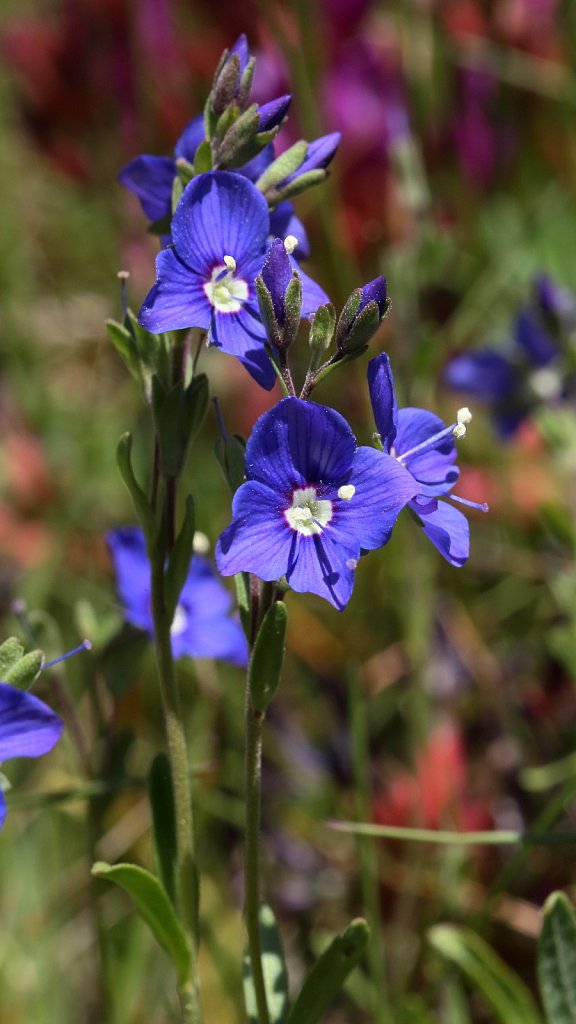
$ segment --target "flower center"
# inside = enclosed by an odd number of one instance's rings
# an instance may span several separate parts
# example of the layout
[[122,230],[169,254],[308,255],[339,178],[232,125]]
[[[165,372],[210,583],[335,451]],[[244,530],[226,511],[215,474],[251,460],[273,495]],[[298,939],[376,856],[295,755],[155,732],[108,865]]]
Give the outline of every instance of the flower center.
[[236,263],[233,257],[225,256],[223,263],[215,267],[212,271],[210,281],[203,283],[203,289],[208,299],[218,312],[225,313],[237,313],[241,308],[243,303],[248,297],[248,283],[242,279],[235,277]]
[[176,608],[170,631],[171,636],[174,637],[179,636],[186,628],[188,624],[188,616],[183,606],[179,604]]
[[318,499],[316,489],[312,487],[294,489],[292,500],[292,506],[285,510],[284,514],[288,523],[292,529],[306,536],[323,533],[323,528],[332,520],[333,510],[332,502],[327,499]]

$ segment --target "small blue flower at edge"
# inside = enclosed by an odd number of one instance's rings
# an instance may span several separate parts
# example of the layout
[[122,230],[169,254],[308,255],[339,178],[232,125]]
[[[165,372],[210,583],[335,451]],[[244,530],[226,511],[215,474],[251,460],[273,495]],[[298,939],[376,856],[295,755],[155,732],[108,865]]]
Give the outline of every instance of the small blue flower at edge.
[[417,484],[418,492],[408,504],[418,518],[425,533],[444,558],[454,566],[462,566],[469,556],[469,526],[466,517],[446,501],[436,500],[444,497],[486,512],[488,505],[473,503],[449,493],[459,477],[459,469],[455,464],[457,453],[454,437],[465,434],[465,424],[471,419],[468,410],[462,410],[457,423],[447,426],[438,416],[423,409],[409,407],[398,410],[390,361],[385,352],[368,363],[368,379],[372,407],[384,453],[397,459],[411,474]]
[[368,447],[357,447],[351,428],[339,412],[289,396],[259,418],[246,445],[246,482],[241,485],[233,499],[232,522],[219,539],[216,550],[217,565],[223,576],[248,571],[269,582],[285,577],[293,591],[315,593],[342,610],[352,594],[354,573],[362,551],[375,550],[387,542],[400,510],[417,493],[418,485],[411,475],[396,459]]
[[[0,683],[0,762],[17,757],[39,757],[49,752],[59,740],[63,729],[63,722],[48,706],[31,694],[5,683]],[[0,788],[0,828],[6,816],[6,805],[3,793]]]
[[[240,624],[231,616],[232,598],[219,580],[209,560],[198,554],[194,554],[186,581],[181,592],[171,628],[172,651],[176,659],[186,656],[221,659],[242,667],[247,663],[247,643]],[[117,580],[118,592],[124,608],[126,621],[153,636],[150,567],[143,533],[138,527],[130,526],[111,530],[106,537],[113,561]]]
[[[217,171],[201,175],[191,181],[184,191],[172,221],[173,246],[160,252],[156,260],[157,281],[146,298],[139,314],[139,323],[154,334],[181,328],[197,327],[208,330],[211,344],[238,358],[253,377],[265,388],[272,389],[276,378],[264,346],[266,335],[259,313],[254,282],[261,270],[267,252],[270,222],[266,199],[247,179],[233,172]],[[300,270],[303,299],[302,315],[307,316],[328,301],[328,297],[314,281]]]

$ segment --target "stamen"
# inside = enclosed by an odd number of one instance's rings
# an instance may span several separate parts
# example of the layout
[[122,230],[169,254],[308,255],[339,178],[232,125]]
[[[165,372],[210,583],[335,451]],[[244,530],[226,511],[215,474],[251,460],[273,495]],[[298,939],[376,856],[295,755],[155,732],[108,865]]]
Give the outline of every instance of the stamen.
[[284,247],[287,254],[291,255],[298,246],[298,239],[293,235],[288,234],[284,240]]
[[345,501],[350,501],[353,497],[356,491],[355,485],[347,484],[349,485],[343,485],[339,488],[337,493],[339,498]]
[[52,667],[84,650],[88,651],[92,649],[92,644],[87,638],[79,646],[65,654],[43,665],[43,670]]
[[347,568],[352,571],[356,569],[358,564],[357,560],[353,559],[348,559],[345,564],[346,564],[346,568]]
[[484,512],[489,512],[489,507],[487,503],[477,503],[467,499],[457,496],[453,494],[449,494],[445,496],[450,500],[478,510]]
[[131,278],[129,271],[121,270],[117,273],[117,277],[120,282],[120,291],[121,305],[124,316],[126,317],[128,312],[127,281]]
[[235,273],[237,266],[235,258],[229,255],[224,255],[223,261],[230,272]]
[[422,453],[440,445],[445,441],[455,436],[455,430],[460,424],[454,423],[426,440],[415,446],[407,452],[400,453],[397,457],[398,461],[402,462],[416,454]]
[[210,549],[210,541],[206,534],[200,531],[195,531],[193,542],[193,551],[198,554],[206,554]]

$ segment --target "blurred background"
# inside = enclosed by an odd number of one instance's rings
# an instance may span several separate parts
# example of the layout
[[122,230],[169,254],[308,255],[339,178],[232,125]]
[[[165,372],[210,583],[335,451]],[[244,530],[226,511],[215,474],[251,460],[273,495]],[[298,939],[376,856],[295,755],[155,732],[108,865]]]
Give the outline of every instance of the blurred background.
[[[329,182],[295,204],[311,236],[309,270],[340,307],[351,289],[384,272],[393,310],[370,349],[391,354],[401,404],[428,407],[451,422],[459,405],[470,404],[475,418],[461,447],[459,495],[490,505],[490,514],[470,513],[471,558],[461,570],[444,563],[406,512],[387,548],[362,559],[354,595],[344,615],[313,596],[289,595],[289,648],[284,678],[267,723],[264,827],[266,895],[277,912],[296,989],[314,955],[354,915],[368,913],[378,932],[371,958],[352,977],[328,1024],[482,1024],[496,1019],[485,1000],[443,964],[426,939],[430,927],[445,920],[474,927],[535,993],[534,954],[540,906],[552,888],[574,886],[573,845],[460,847],[364,839],[328,827],[336,819],[435,829],[573,830],[576,810],[576,416],[573,403],[576,372],[576,8],[570,0],[306,0],[247,2],[187,0],[5,0],[0,28],[0,219],[4,251],[0,266],[0,608],[3,636],[16,634],[54,657],[88,636],[95,650],[38,681],[36,692],[60,709],[67,693],[80,721],[48,759],[10,764],[9,815],[0,839],[0,1018],[4,1024],[163,1024],[174,1019],[171,969],[119,890],[89,880],[93,859],[153,861],[145,777],[164,736],[148,639],[124,625],[104,539],[106,529],[133,521],[129,500],[116,468],[115,447],[121,432],[132,429],[143,475],[151,440],[141,397],[105,335],[104,320],[122,315],[117,271],[127,269],[129,302],[137,310],[153,280],[157,246],[136,200],[116,182],[119,169],[137,153],[170,154],[185,123],[201,110],[221,51],[245,31],[257,60],[255,95],[260,102],[290,90],[294,104],[276,149],[336,129],[344,134]],[[243,1022],[239,962],[244,942],[241,883],[242,673],[224,664],[181,662],[195,772],[204,933],[202,968],[206,1021]],[[198,495],[198,526],[213,543],[229,521],[229,495],[213,453],[217,424],[209,417],[188,468],[186,485]],[[247,435],[256,417],[279,397],[260,390],[233,359],[209,351],[202,359],[231,430]],[[362,361],[357,361],[314,396],[345,414],[363,444],[374,431]],[[297,377],[307,365],[305,340],[295,358]]]

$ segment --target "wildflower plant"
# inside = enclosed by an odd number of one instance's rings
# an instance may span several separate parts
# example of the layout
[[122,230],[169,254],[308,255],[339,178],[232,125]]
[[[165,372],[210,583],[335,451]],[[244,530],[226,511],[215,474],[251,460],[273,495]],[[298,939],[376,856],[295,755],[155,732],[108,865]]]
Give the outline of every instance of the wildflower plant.
[[[360,444],[342,414],[316,400],[316,391],[327,376],[364,355],[389,308],[386,281],[381,275],[353,291],[338,316],[326,293],[299,265],[309,252],[308,240],[290,200],[325,179],[341,138],[336,134],[297,143],[279,154],[273,141],[288,112],[289,95],[262,106],[249,102],[254,63],[243,35],[221,58],[204,111],[185,126],[172,157],[138,156],[120,172],[120,181],[135,193],[163,243],[156,260],[156,280],[136,315],[126,307],[124,322],[108,325],[111,339],[141,386],[154,431],[154,456],[148,482],[139,482],[133,470],[130,434],[120,440],[118,467],[132,496],[138,526],[118,526],[107,535],[125,618],[153,638],[165,719],[171,779],[162,796],[173,805],[176,833],[171,875],[158,878],[136,866],[98,864],[94,871],[126,888],[176,967],[183,1022],[197,1024],[202,1018],[198,965],[200,909],[189,757],[195,743],[186,734],[175,662],[182,657],[216,657],[247,666],[245,718],[245,911],[248,951],[245,991],[248,1016],[259,1024],[319,1020],[369,940],[366,922],[356,920],[323,954],[291,1006],[274,915],[263,901],[260,876],[261,747],[265,715],[281,676],[287,620],[286,591],[316,594],[342,612],[352,596],[356,572],[363,557],[380,557],[404,508],[413,510],[427,535],[450,563],[461,566],[468,554],[467,520],[446,501],[457,478],[456,444],[471,416],[463,409],[450,427],[426,410],[397,410],[389,358],[384,353],[369,364],[369,386],[379,435]],[[230,599],[207,558],[194,552],[195,504],[188,496],[181,515],[179,485],[191,445],[209,407],[209,379],[200,369],[204,344],[238,360],[259,385],[270,391],[278,381],[282,397],[255,422],[247,443],[220,424],[217,453],[233,496],[230,523],[216,543],[216,567],[224,577],[235,576],[239,617],[230,615]],[[294,380],[291,357],[305,323],[309,328],[308,366],[301,382]],[[166,839],[156,834],[159,850]]]

